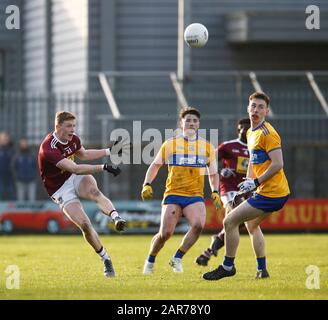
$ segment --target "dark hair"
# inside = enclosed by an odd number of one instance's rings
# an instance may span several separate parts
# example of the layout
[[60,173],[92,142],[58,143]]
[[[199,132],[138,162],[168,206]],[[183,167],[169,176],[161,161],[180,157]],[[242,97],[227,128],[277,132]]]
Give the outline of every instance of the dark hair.
[[248,118],[243,118],[238,121],[238,125],[241,125],[246,124],[250,125],[250,119]]
[[184,118],[187,114],[191,114],[196,116],[200,119],[201,116],[199,111],[196,108],[192,107],[187,107],[183,108],[180,112],[180,116],[179,114],[180,120]]
[[253,99],[260,99],[265,101],[267,105],[268,106],[269,106],[270,100],[270,99],[265,93],[261,92],[254,92],[254,93],[250,95],[249,100],[250,102]]

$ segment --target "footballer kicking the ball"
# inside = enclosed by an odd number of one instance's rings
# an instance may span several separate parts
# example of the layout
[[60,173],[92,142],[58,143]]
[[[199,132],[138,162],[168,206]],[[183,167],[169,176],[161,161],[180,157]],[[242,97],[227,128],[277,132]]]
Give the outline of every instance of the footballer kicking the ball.
[[41,145],[39,150],[38,159],[40,174],[45,187],[52,200],[59,205],[59,206],[72,222],[77,225],[82,232],[85,239],[93,248],[100,257],[104,265],[104,275],[107,277],[114,277],[115,273],[112,262],[106,250],[101,243],[97,233],[91,223],[80,202],[80,198],[95,201],[102,212],[113,219],[115,223],[115,227],[117,231],[123,231],[125,227],[126,223],[119,215],[112,203],[98,188],[96,181],[92,175],[93,174],[104,170],[116,176],[120,173],[120,169],[107,163],[98,165],[81,164],[77,164],[73,161],[75,156],[82,160],[95,160],[106,156],[110,156],[110,149],[101,149],[97,150],[91,149],[87,150],[82,146],[80,138],[75,134],[76,118],[71,112],[56,112],[55,123],[55,131],[47,135]]

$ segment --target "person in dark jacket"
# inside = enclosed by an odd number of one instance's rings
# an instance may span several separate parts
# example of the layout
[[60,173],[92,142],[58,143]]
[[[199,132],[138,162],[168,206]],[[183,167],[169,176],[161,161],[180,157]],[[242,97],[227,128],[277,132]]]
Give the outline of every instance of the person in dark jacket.
[[36,201],[36,188],[37,166],[37,160],[35,156],[30,152],[30,149],[27,138],[22,138],[19,142],[19,150],[15,157],[13,162],[13,166],[15,177],[17,196],[17,201]]
[[0,134],[0,201],[10,200],[14,200],[15,196],[14,181],[11,168],[11,165],[14,154],[14,152],[9,134],[3,130]]

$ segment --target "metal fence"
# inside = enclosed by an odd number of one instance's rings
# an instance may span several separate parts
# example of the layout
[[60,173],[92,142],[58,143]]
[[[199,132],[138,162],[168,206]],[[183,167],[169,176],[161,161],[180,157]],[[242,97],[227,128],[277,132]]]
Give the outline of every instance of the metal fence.
[[[37,93],[29,92],[0,92],[0,130],[8,131],[15,139],[23,135],[28,137],[33,144],[38,145],[45,134],[53,129],[55,111],[64,110],[73,112],[78,116],[77,131],[87,145],[99,145],[103,139],[102,119],[106,118],[106,126],[115,127],[119,126],[130,127],[132,120],[143,119],[145,126],[149,127],[170,128],[175,125],[175,119],[181,103],[198,107],[202,114],[202,123],[204,127],[219,127],[222,140],[229,137],[234,130],[230,122],[247,115],[246,110],[249,94],[256,89],[265,91],[271,98],[272,117],[268,120],[277,123],[286,142],[307,143],[313,141],[321,143],[328,140],[327,128],[328,110],[326,97],[328,97],[328,72],[307,73],[303,72],[239,72],[195,72],[185,77],[184,81],[179,81],[168,72],[115,72],[102,74],[113,99],[109,101],[106,88],[103,92],[100,85],[98,92]],[[113,100],[119,112],[119,116],[113,116]]]
[[[100,123],[96,119],[96,115],[103,114],[107,111],[106,101],[102,94],[73,93],[52,94],[46,93],[1,92],[0,95],[0,131],[8,131],[14,140],[23,136],[27,137],[32,144],[37,145],[40,143],[46,134],[54,129],[54,120],[56,111],[63,110],[72,112],[78,116],[77,129],[86,144],[100,144],[100,130],[98,130]],[[90,131],[90,126],[94,127],[94,132]]]
[[[45,135],[54,129],[54,116],[56,111],[61,110],[71,111],[78,116],[77,131],[86,145],[100,145],[107,138],[109,129],[122,127],[132,132],[134,120],[141,120],[143,129],[156,128],[163,132],[165,128],[174,128],[176,124],[176,116],[177,112],[164,114],[157,114],[155,109],[152,114],[123,115],[120,119],[115,119],[111,116],[105,99],[101,93],[89,95],[84,94],[42,95],[25,95],[21,93],[5,93],[0,96],[0,131],[8,131],[15,140],[23,136],[27,136],[32,144],[38,145]],[[277,126],[286,143],[326,143],[328,139],[328,116],[318,114],[301,114],[296,112],[292,114],[277,114],[268,120]],[[207,128],[219,128],[219,141],[228,139],[234,135],[236,121],[241,117],[247,116],[245,107],[243,112],[234,114],[228,113],[220,113],[209,115],[200,107],[202,114],[202,127]]]
[[[297,115],[293,116],[276,116],[269,120],[278,131],[282,139],[285,169],[294,198],[323,198],[328,197],[328,190],[325,186],[328,182],[328,172],[325,168],[328,157],[328,119],[321,116],[306,116]],[[160,132],[161,141],[164,141],[166,129],[176,129],[176,117],[168,119],[157,117],[138,117],[138,121],[133,117],[126,119],[114,120],[112,116],[101,117],[103,147],[109,141],[115,129],[123,129],[127,131],[135,149],[143,151],[154,140],[147,135],[142,135],[150,129],[155,128]],[[128,199],[138,199],[140,195],[140,187],[147,169],[147,163],[135,164],[131,155],[129,164],[123,166],[122,176],[114,184],[112,179],[105,174],[100,182],[106,193],[119,197],[123,195]],[[236,128],[238,117],[231,115],[222,115],[210,118],[206,116],[201,118],[201,127],[206,129],[206,138],[210,139],[210,129],[217,130],[216,141],[220,142],[236,138]],[[156,180],[156,197],[160,198],[164,190],[166,175],[166,170],[162,169]],[[207,185],[207,194],[209,190]]]
[[[328,73],[313,73],[319,94],[305,72],[286,73],[260,72],[253,74],[246,72],[227,73],[207,72],[193,73],[180,82],[169,73],[153,74],[142,77],[142,73],[132,75],[117,73],[107,76],[108,82],[117,106],[121,113],[120,117],[114,118],[105,95],[102,91],[91,93],[40,93],[4,92],[0,94],[0,131],[7,131],[15,141],[25,135],[37,149],[45,135],[53,129],[55,111],[64,110],[73,112],[78,116],[77,131],[86,147],[108,145],[112,131],[118,128],[125,129],[133,137],[136,121],[139,121],[141,136],[150,128],[156,128],[164,138],[165,129],[175,129],[177,125],[176,115],[183,101],[199,108],[202,114],[201,124],[202,128],[218,130],[217,142],[235,138],[236,134],[236,124],[239,118],[247,116],[246,110],[248,95],[256,89],[263,89],[271,97],[273,114],[268,119],[277,129],[282,137],[286,172],[292,187],[294,197],[328,197],[326,185],[328,181],[325,165],[328,154],[328,118],[325,105],[328,94]],[[99,184],[114,197],[126,199],[139,199],[140,188],[147,166],[143,163],[124,166],[123,174],[116,180],[118,184],[109,181],[107,176],[98,177]],[[157,198],[160,198],[165,180],[165,172],[158,177],[159,185]],[[143,149],[148,141],[134,141],[135,146]],[[40,191],[40,198],[46,195]]]

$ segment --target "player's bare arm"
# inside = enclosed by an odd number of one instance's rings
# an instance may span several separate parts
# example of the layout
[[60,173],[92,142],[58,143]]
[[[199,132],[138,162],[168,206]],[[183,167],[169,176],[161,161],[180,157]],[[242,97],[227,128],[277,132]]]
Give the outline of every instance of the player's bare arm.
[[212,161],[207,167],[208,177],[210,186],[212,191],[216,190],[217,191],[219,187],[219,179],[218,170],[217,166],[216,161]]
[[105,165],[97,165],[81,164],[77,164],[74,162],[70,160],[66,159],[62,159],[62,160],[58,162],[56,166],[62,170],[79,175],[92,174],[94,173],[103,171],[103,166]]
[[251,178],[251,179],[255,178],[255,174],[254,174],[251,161],[249,161],[247,170],[247,174],[246,176],[247,178]]
[[161,150],[160,150],[151,164],[148,169],[146,173],[144,181],[144,185],[147,184],[151,184],[156,177],[160,168],[162,167],[163,163],[161,152]]
[[212,198],[214,205],[217,208],[215,209],[220,209],[222,206],[221,200],[218,192],[219,186],[219,176],[217,170],[217,166],[216,159],[215,161],[211,161],[207,167],[208,176],[209,178],[209,182],[212,192],[211,198]]
[[161,168],[162,164],[155,163],[153,162],[149,167],[146,173],[145,177],[144,184],[148,183],[151,184],[156,177],[160,168]]
[[158,173],[159,170],[163,164],[161,153],[161,149],[156,156],[154,160],[149,167],[146,173],[141,194],[141,198],[144,200],[151,200],[153,197],[153,192],[151,184],[156,177]]
[[58,162],[56,166],[60,169],[64,171],[67,171],[74,174],[79,175],[93,174],[104,170],[116,176],[122,171],[117,167],[111,165],[107,163],[99,165],[79,164],[67,159],[62,159],[62,160]]
[[109,149],[88,149],[86,150],[83,146],[75,153],[77,157],[81,160],[85,161],[92,160],[96,160],[110,155]]
[[75,152],[76,156],[81,160],[87,161],[90,160],[96,160],[101,158],[110,156],[113,154],[121,155],[122,153],[126,153],[130,148],[131,150],[132,145],[129,140],[123,140],[119,141],[116,141],[112,144],[106,149],[85,149],[82,145],[80,149]]
[[277,172],[283,168],[283,157],[281,148],[270,151],[268,154],[271,160],[271,163],[265,172],[259,177],[258,178],[259,183],[262,183],[266,181],[276,174]]

